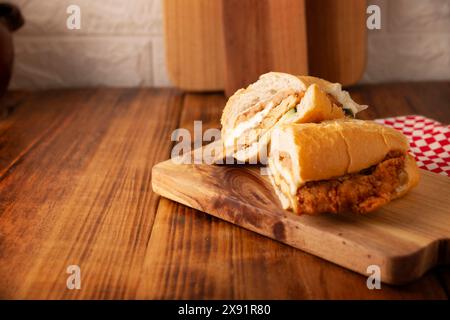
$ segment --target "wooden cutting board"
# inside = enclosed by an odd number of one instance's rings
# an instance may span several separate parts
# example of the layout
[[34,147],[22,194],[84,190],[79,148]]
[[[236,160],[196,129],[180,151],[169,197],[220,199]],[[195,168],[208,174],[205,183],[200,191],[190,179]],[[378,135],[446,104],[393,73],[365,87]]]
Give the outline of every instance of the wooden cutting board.
[[381,281],[390,284],[403,284],[418,278],[435,265],[450,263],[450,178],[421,170],[421,183],[404,197],[393,202],[376,212],[366,215],[345,214],[341,215],[299,216],[282,209],[266,176],[261,175],[259,167],[238,165],[231,166],[199,165],[178,165],[169,160],[152,167],[152,185],[155,192],[165,197],[263,235],[300,249],[367,276],[368,265],[379,265],[381,272]]
[[212,91],[225,90],[229,96],[236,88],[252,83],[258,75],[266,71],[282,71],[295,74],[310,74],[347,85],[356,83],[364,72],[366,61],[366,0],[360,0],[169,0],[164,0],[164,13],[166,60],[169,77],[175,86],[185,91]]
[[222,6],[220,0],[163,0],[164,15],[166,60],[169,77],[173,84],[178,88],[189,91],[218,91],[224,89],[225,67],[222,21]]
[[226,67],[225,72],[225,94],[230,97],[235,91],[256,81],[260,75],[271,71],[286,72],[294,74],[308,74],[308,65],[305,14],[305,0],[222,0],[224,39]]
[[360,80],[364,72],[366,65],[367,30],[366,25],[366,12],[367,4],[365,0],[310,0],[306,2],[308,41],[308,62],[310,74],[334,82],[338,82],[344,85],[349,85],[354,84]]

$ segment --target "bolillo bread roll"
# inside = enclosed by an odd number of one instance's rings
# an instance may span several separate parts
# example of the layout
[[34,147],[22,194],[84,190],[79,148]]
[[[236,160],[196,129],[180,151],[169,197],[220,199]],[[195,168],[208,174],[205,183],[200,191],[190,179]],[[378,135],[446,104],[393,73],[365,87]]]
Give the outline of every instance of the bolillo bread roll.
[[222,140],[226,149],[226,154],[230,154],[238,160],[247,162],[261,160],[261,156],[269,144],[273,128],[282,123],[299,123],[316,122],[353,116],[358,112],[366,108],[355,103],[347,92],[342,90],[341,85],[310,76],[295,76],[284,73],[271,72],[261,76],[258,81],[243,89],[238,90],[228,101],[223,111],[221,120],[222,128]]
[[372,211],[394,199],[401,196],[417,184],[419,179],[418,169],[413,158],[408,153],[408,141],[399,131],[369,121],[355,120],[330,120],[319,124],[283,124],[273,130],[271,140],[271,152],[268,163],[272,174],[270,178],[284,209],[290,209],[299,214],[315,214],[325,212],[335,213],[349,211],[364,213]]

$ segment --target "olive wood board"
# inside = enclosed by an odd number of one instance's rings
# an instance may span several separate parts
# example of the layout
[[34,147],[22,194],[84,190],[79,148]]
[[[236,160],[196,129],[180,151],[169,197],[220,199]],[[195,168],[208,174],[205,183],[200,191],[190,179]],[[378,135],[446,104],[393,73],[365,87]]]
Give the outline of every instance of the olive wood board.
[[152,186],[155,193],[239,226],[302,250],[364,275],[368,276],[368,267],[372,265],[380,266],[381,281],[390,284],[404,284],[417,279],[434,266],[450,263],[450,178],[420,169],[421,180],[418,186],[402,198],[396,200],[376,211],[365,215],[348,214],[327,214],[316,216],[298,215],[282,209],[267,176],[262,174],[261,167],[248,165],[237,165],[178,164],[170,159],[154,166],[152,170]]

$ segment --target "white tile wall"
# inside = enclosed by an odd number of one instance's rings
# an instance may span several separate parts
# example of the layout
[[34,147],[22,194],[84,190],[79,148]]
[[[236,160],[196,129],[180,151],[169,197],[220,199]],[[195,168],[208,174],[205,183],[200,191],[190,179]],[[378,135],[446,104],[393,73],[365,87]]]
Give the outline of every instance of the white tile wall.
[[58,36],[48,37],[37,37],[17,37],[16,42],[16,59],[15,72],[12,83],[14,87],[21,87],[41,89],[51,87],[78,87],[103,85],[104,86],[143,86],[153,84],[152,61],[152,43],[149,37],[105,37],[99,36],[65,37]]
[[378,4],[382,11],[382,29],[368,32],[368,65],[362,82],[410,81],[431,80],[450,80],[450,0],[367,0],[368,4]]
[[[47,88],[77,86],[170,86],[165,64],[162,7],[162,0],[8,0],[21,6],[27,25],[15,35],[16,57],[15,70],[11,84],[13,88]],[[450,0],[367,0],[368,4],[379,4],[382,10],[382,29],[378,31],[369,31],[368,42],[368,64],[362,82],[431,80],[436,79],[450,79]],[[66,25],[67,14],[65,9],[71,4],[80,5],[82,16],[81,30],[67,30]]]
[[[40,88],[102,86],[170,86],[165,66],[162,13],[162,0],[9,0],[21,8],[27,23],[14,37],[16,54],[15,69],[11,84],[12,88]],[[81,11],[81,30],[68,30],[66,26],[67,8],[71,4],[79,4]]]
[[68,15],[66,12],[67,7],[72,4],[76,4],[80,7],[82,15],[82,29],[75,32],[79,35],[158,35],[162,34],[162,13],[160,0],[13,0],[9,2],[17,4],[22,10],[25,16],[27,23],[21,32],[21,35],[71,35],[74,31],[66,29],[66,20]]

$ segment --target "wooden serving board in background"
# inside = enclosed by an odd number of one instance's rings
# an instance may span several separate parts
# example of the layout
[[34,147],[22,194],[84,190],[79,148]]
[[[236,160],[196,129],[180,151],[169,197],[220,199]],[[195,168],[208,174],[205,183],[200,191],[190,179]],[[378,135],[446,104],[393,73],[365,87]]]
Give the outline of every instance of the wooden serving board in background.
[[308,67],[305,7],[304,0],[222,0],[224,40],[226,65],[225,70],[225,94],[230,97],[236,90],[256,81],[261,74],[273,71],[286,72],[294,74],[308,74]]
[[333,82],[338,82],[344,85],[349,85],[354,84],[359,81],[363,74],[366,66],[366,46],[367,38],[366,34],[367,30],[366,25],[366,10],[367,4],[365,0],[310,0],[306,2],[308,41],[308,62],[310,74],[316,76],[326,79]]
[[155,192],[165,197],[232,223],[300,249],[367,276],[367,268],[371,265],[378,265],[381,270],[381,282],[393,284],[403,284],[418,278],[435,265],[450,263],[450,179],[446,177],[421,170],[421,183],[407,195],[370,214],[365,215],[345,214],[341,215],[299,216],[282,209],[267,177],[260,174],[260,168],[240,165],[229,166],[201,165],[179,165],[169,160],[152,167],[152,185]]
[[266,71],[280,71],[296,74],[309,74],[347,85],[355,84],[364,72],[366,60],[366,0],[360,0],[169,0],[164,0],[164,14],[166,57],[168,73],[173,84],[180,89],[190,91],[212,91],[225,90],[229,96],[236,88],[242,87],[256,80],[257,76]]
[[224,89],[225,67],[222,21],[222,5],[220,0],[164,0],[164,18],[166,55],[167,67],[170,79],[176,87],[189,91],[216,91]]

